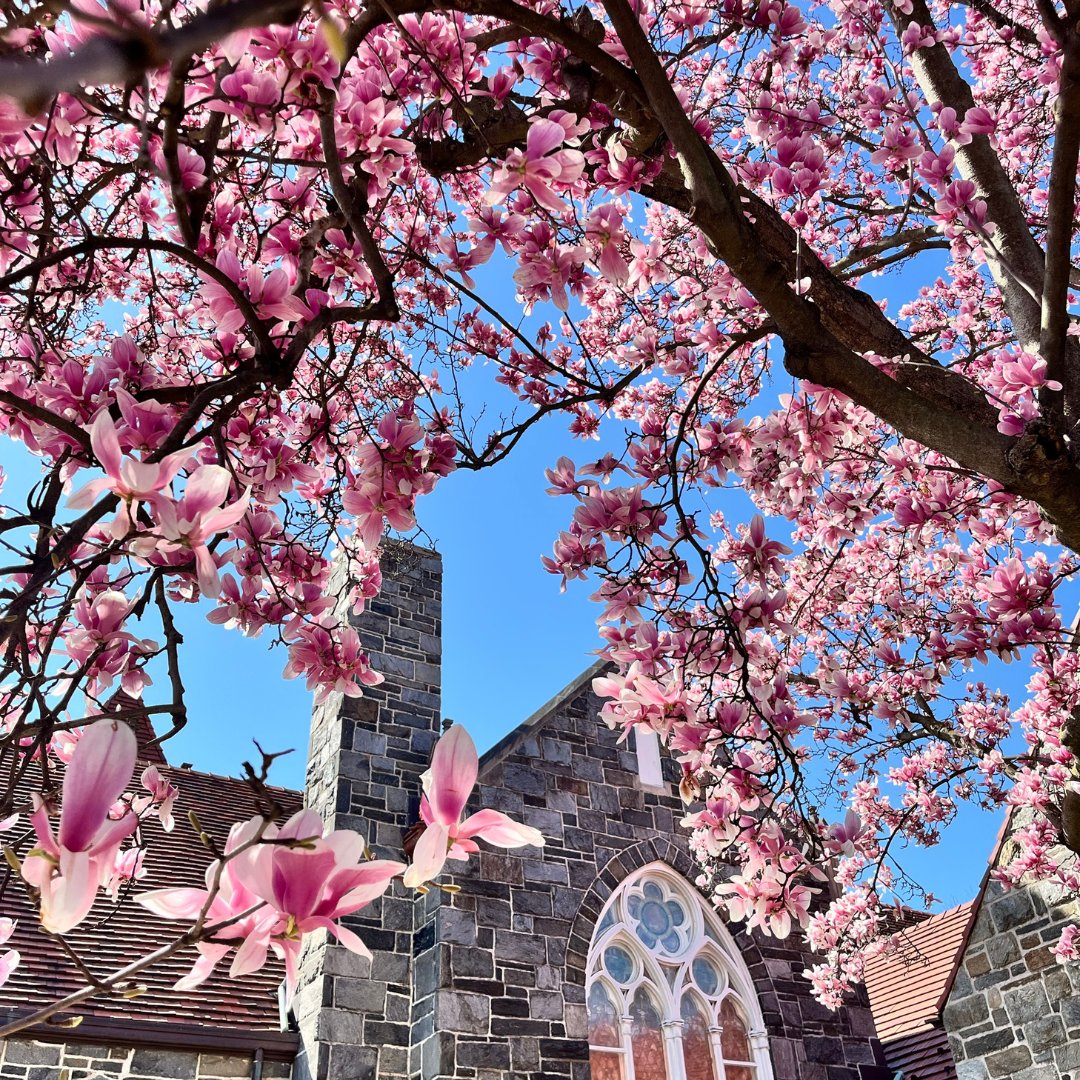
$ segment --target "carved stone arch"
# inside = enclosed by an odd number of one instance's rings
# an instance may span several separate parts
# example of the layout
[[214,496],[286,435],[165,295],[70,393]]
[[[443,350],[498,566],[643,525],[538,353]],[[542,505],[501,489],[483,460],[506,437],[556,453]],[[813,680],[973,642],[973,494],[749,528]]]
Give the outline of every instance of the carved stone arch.
[[631,873],[651,863],[664,862],[692,884],[693,861],[689,854],[672,841],[660,836],[627,847],[611,858],[600,871],[592,886],[586,894],[572,923],[567,947],[566,982],[584,988],[588,955],[594,932],[608,899]]
[[[710,899],[695,885],[696,865],[686,850],[673,841],[662,837],[654,837],[626,848],[608,860],[585,896],[572,924],[568,943],[565,978],[568,983],[585,988],[589,952],[597,924],[609,899],[628,876],[651,863],[660,862],[677,872],[708,905]],[[732,937],[747,968],[756,993],[768,1018],[768,1004],[774,988],[758,945],[741,924],[731,924],[721,910],[718,915]]]
[[[691,1061],[710,1063],[712,1077],[735,1071],[756,1080],[771,1080],[775,1077],[767,1003],[777,990],[753,938],[738,926],[734,929],[694,883],[695,867],[687,853],[666,839],[643,842],[614,856],[603,869],[573,925],[573,953],[584,949],[584,970],[577,974],[577,955],[568,957],[567,982],[583,978],[589,1024],[589,1061],[605,1075],[632,1062],[648,1074],[686,1080]],[[641,1003],[643,992],[656,1006],[650,1011]],[[617,1032],[605,1017],[620,1017]]]

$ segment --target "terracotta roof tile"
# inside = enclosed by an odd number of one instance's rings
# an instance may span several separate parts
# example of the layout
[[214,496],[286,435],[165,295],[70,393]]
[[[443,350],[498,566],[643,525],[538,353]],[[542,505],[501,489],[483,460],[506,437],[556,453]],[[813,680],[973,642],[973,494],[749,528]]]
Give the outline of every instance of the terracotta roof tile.
[[[191,967],[197,954],[188,948],[137,977],[149,991],[131,1000],[99,996],[75,1011],[91,1018],[122,1018],[126,1021],[228,1026],[233,1029],[278,1031],[277,988],[283,977],[283,966],[274,959],[259,973],[236,981],[227,978],[227,963],[198,991],[175,995],[167,988]],[[155,818],[142,825],[147,875],[136,883],[134,893],[167,886],[201,886],[211,856],[187,820],[187,811],[194,808],[205,831],[222,845],[231,824],[257,814],[254,792],[243,780],[164,766],[161,773],[180,789],[174,832],[166,833]],[[19,919],[11,944],[22,953],[22,964],[0,993],[0,1010],[26,1010],[49,1003],[85,984],[74,966],[55,943],[38,931],[36,917],[19,884],[10,880],[3,886],[3,914]],[[88,919],[67,938],[94,971],[106,974],[167,942],[181,925],[152,916],[129,898],[116,905],[101,897]],[[270,790],[284,813],[291,814],[301,807],[302,797],[296,792],[274,788]]]
[[883,1048],[890,1068],[902,1074],[903,1080],[957,1080],[956,1066],[946,1033],[939,1027],[929,1027],[922,1031],[884,1044]]
[[890,1067],[903,1070],[905,1080],[955,1080],[956,1072],[947,1038],[940,1025],[941,1012],[974,917],[977,901],[971,901],[940,914],[911,923],[892,936],[888,951],[866,962],[865,983],[876,1027]]

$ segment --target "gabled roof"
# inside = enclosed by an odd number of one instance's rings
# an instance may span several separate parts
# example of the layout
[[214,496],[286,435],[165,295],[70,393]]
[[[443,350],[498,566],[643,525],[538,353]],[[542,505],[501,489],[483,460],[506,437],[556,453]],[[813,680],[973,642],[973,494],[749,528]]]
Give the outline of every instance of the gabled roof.
[[526,739],[543,728],[563,706],[589,690],[593,679],[612,666],[609,661],[601,659],[591,665],[531,715],[480,756],[480,777],[513,754]]
[[970,901],[947,911],[910,924],[892,936],[888,950],[866,962],[864,979],[877,1031],[890,1066],[903,1072],[904,1080],[956,1080],[955,1066],[941,1022],[941,1014],[973,925],[978,901]]
[[[198,1025],[203,1044],[224,1050],[229,1045],[265,1046],[268,1056],[291,1057],[297,1040],[281,1034],[276,991],[283,977],[283,966],[273,958],[261,972],[234,981],[227,978],[228,960],[199,990],[178,994],[168,988],[191,967],[198,954],[189,947],[136,977],[148,991],[133,999],[94,997],[72,1012],[86,1018],[77,1037],[86,1041],[104,1041],[107,1031],[114,1030],[113,1041],[147,1045],[193,1045],[186,1025]],[[155,817],[139,827],[146,849],[146,876],[135,883],[132,894],[170,886],[204,886],[204,870],[213,858],[186,817],[194,809],[203,829],[221,846],[232,823],[259,813],[253,789],[243,780],[159,765],[162,776],[180,788],[174,831],[166,833]],[[23,962],[0,992],[0,1011],[8,1019],[54,1001],[86,984],[57,943],[39,930],[35,913],[18,881],[8,880],[3,890],[3,913],[19,921],[9,946],[20,950]],[[170,941],[184,926],[151,915],[128,896],[116,904],[101,896],[86,921],[66,938],[95,973],[106,974]],[[291,815],[303,804],[300,793],[278,788],[267,788],[284,815]],[[32,837],[23,819],[6,839],[24,853]],[[33,788],[33,776],[27,780],[26,797]],[[56,1038],[71,1032],[54,1028]],[[141,1028],[138,1039],[131,1032]]]

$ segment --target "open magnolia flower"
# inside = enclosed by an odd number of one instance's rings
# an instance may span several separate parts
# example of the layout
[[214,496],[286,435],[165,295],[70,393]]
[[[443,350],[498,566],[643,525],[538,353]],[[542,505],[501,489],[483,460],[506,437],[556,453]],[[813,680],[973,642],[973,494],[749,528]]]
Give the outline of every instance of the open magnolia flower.
[[473,741],[464,728],[455,725],[439,741],[433,754],[431,766],[422,776],[423,796],[421,803],[421,815],[427,827],[414,848],[413,861],[403,877],[406,886],[415,887],[433,879],[440,873],[447,859],[464,860],[479,850],[474,838],[482,839],[498,847],[513,848],[528,845],[543,846],[544,838],[536,828],[518,823],[499,811],[484,808],[462,821],[461,817],[478,775],[478,755]]
[[115,820],[109,814],[130,781],[136,764],[137,740],[130,727],[118,720],[101,720],[86,727],[75,748],[65,774],[59,830],[54,836],[46,805],[35,795],[36,809],[29,820],[37,836],[37,847],[30,852],[22,864],[22,877],[40,893],[41,924],[48,932],[62,934],[73,928],[88,914],[99,888],[112,874],[120,846],[137,828],[139,817],[128,811]]
[[[4,985],[11,974],[20,965],[21,955],[17,950],[12,949],[0,954],[0,988]],[[0,946],[6,944],[14,931],[16,924],[11,918],[0,918]]]
[[357,833],[340,829],[324,835],[324,823],[317,813],[305,808],[279,827],[268,825],[259,838],[260,817],[232,827],[223,864],[215,862],[206,870],[207,889],[181,888],[155,890],[135,898],[147,909],[164,918],[196,920],[205,912],[206,925],[229,924],[198,945],[200,957],[192,971],[175,985],[177,989],[190,989],[202,983],[235,944],[237,948],[229,976],[239,977],[263,968],[271,949],[284,959],[290,996],[298,978],[297,965],[304,933],[325,928],[347,948],[364,956],[371,955],[359,937],[333,920],[354,913],[384,893],[393,879],[406,868],[402,863],[386,860],[364,860],[365,843]]

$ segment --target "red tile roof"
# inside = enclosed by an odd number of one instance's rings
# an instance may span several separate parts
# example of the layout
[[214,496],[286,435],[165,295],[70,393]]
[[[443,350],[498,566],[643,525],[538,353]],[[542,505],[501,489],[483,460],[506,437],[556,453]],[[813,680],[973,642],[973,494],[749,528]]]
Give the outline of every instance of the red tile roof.
[[[95,997],[74,1010],[87,1018],[86,1028],[100,1029],[104,1020],[175,1026],[189,1024],[236,1031],[279,1031],[277,988],[283,977],[283,967],[274,959],[260,973],[237,980],[227,978],[228,961],[197,991],[175,995],[168,987],[190,968],[197,954],[188,948],[138,976],[149,992],[130,1000],[113,997]],[[174,831],[166,833],[155,818],[142,825],[147,875],[136,883],[135,893],[166,886],[202,886],[205,867],[213,859],[187,819],[188,810],[195,810],[205,832],[222,845],[231,824],[259,813],[253,790],[242,780],[160,765],[162,774],[180,789]],[[18,881],[7,880],[0,895],[2,913],[19,921],[10,945],[22,952],[22,964],[0,993],[0,1012],[26,1011],[53,1001],[86,984],[57,944],[38,930],[36,917]],[[108,973],[167,942],[183,924],[161,920],[127,898],[117,905],[101,897],[87,920],[67,938],[94,972]],[[301,807],[301,794],[283,789],[268,789],[284,814],[291,814]],[[30,840],[24,837],[19,849],[27,850]]]
[[948,1041],[941,1027],[941,1013],[964,949],[976,909],[976,901],[972,901],[912,924],[893,935],[889,949],[866,963],[865,982],[876,1027],[889,1065],[904,1072],[905,1080],[955,1080],[956,1072]]
[[955,1062],[945,1030],[939,1028],[928,1028],[913,1035],[893,1040],[883,1046],[889,1067],[902,1075],[903,1080],[956,1080],[957,1075]]

